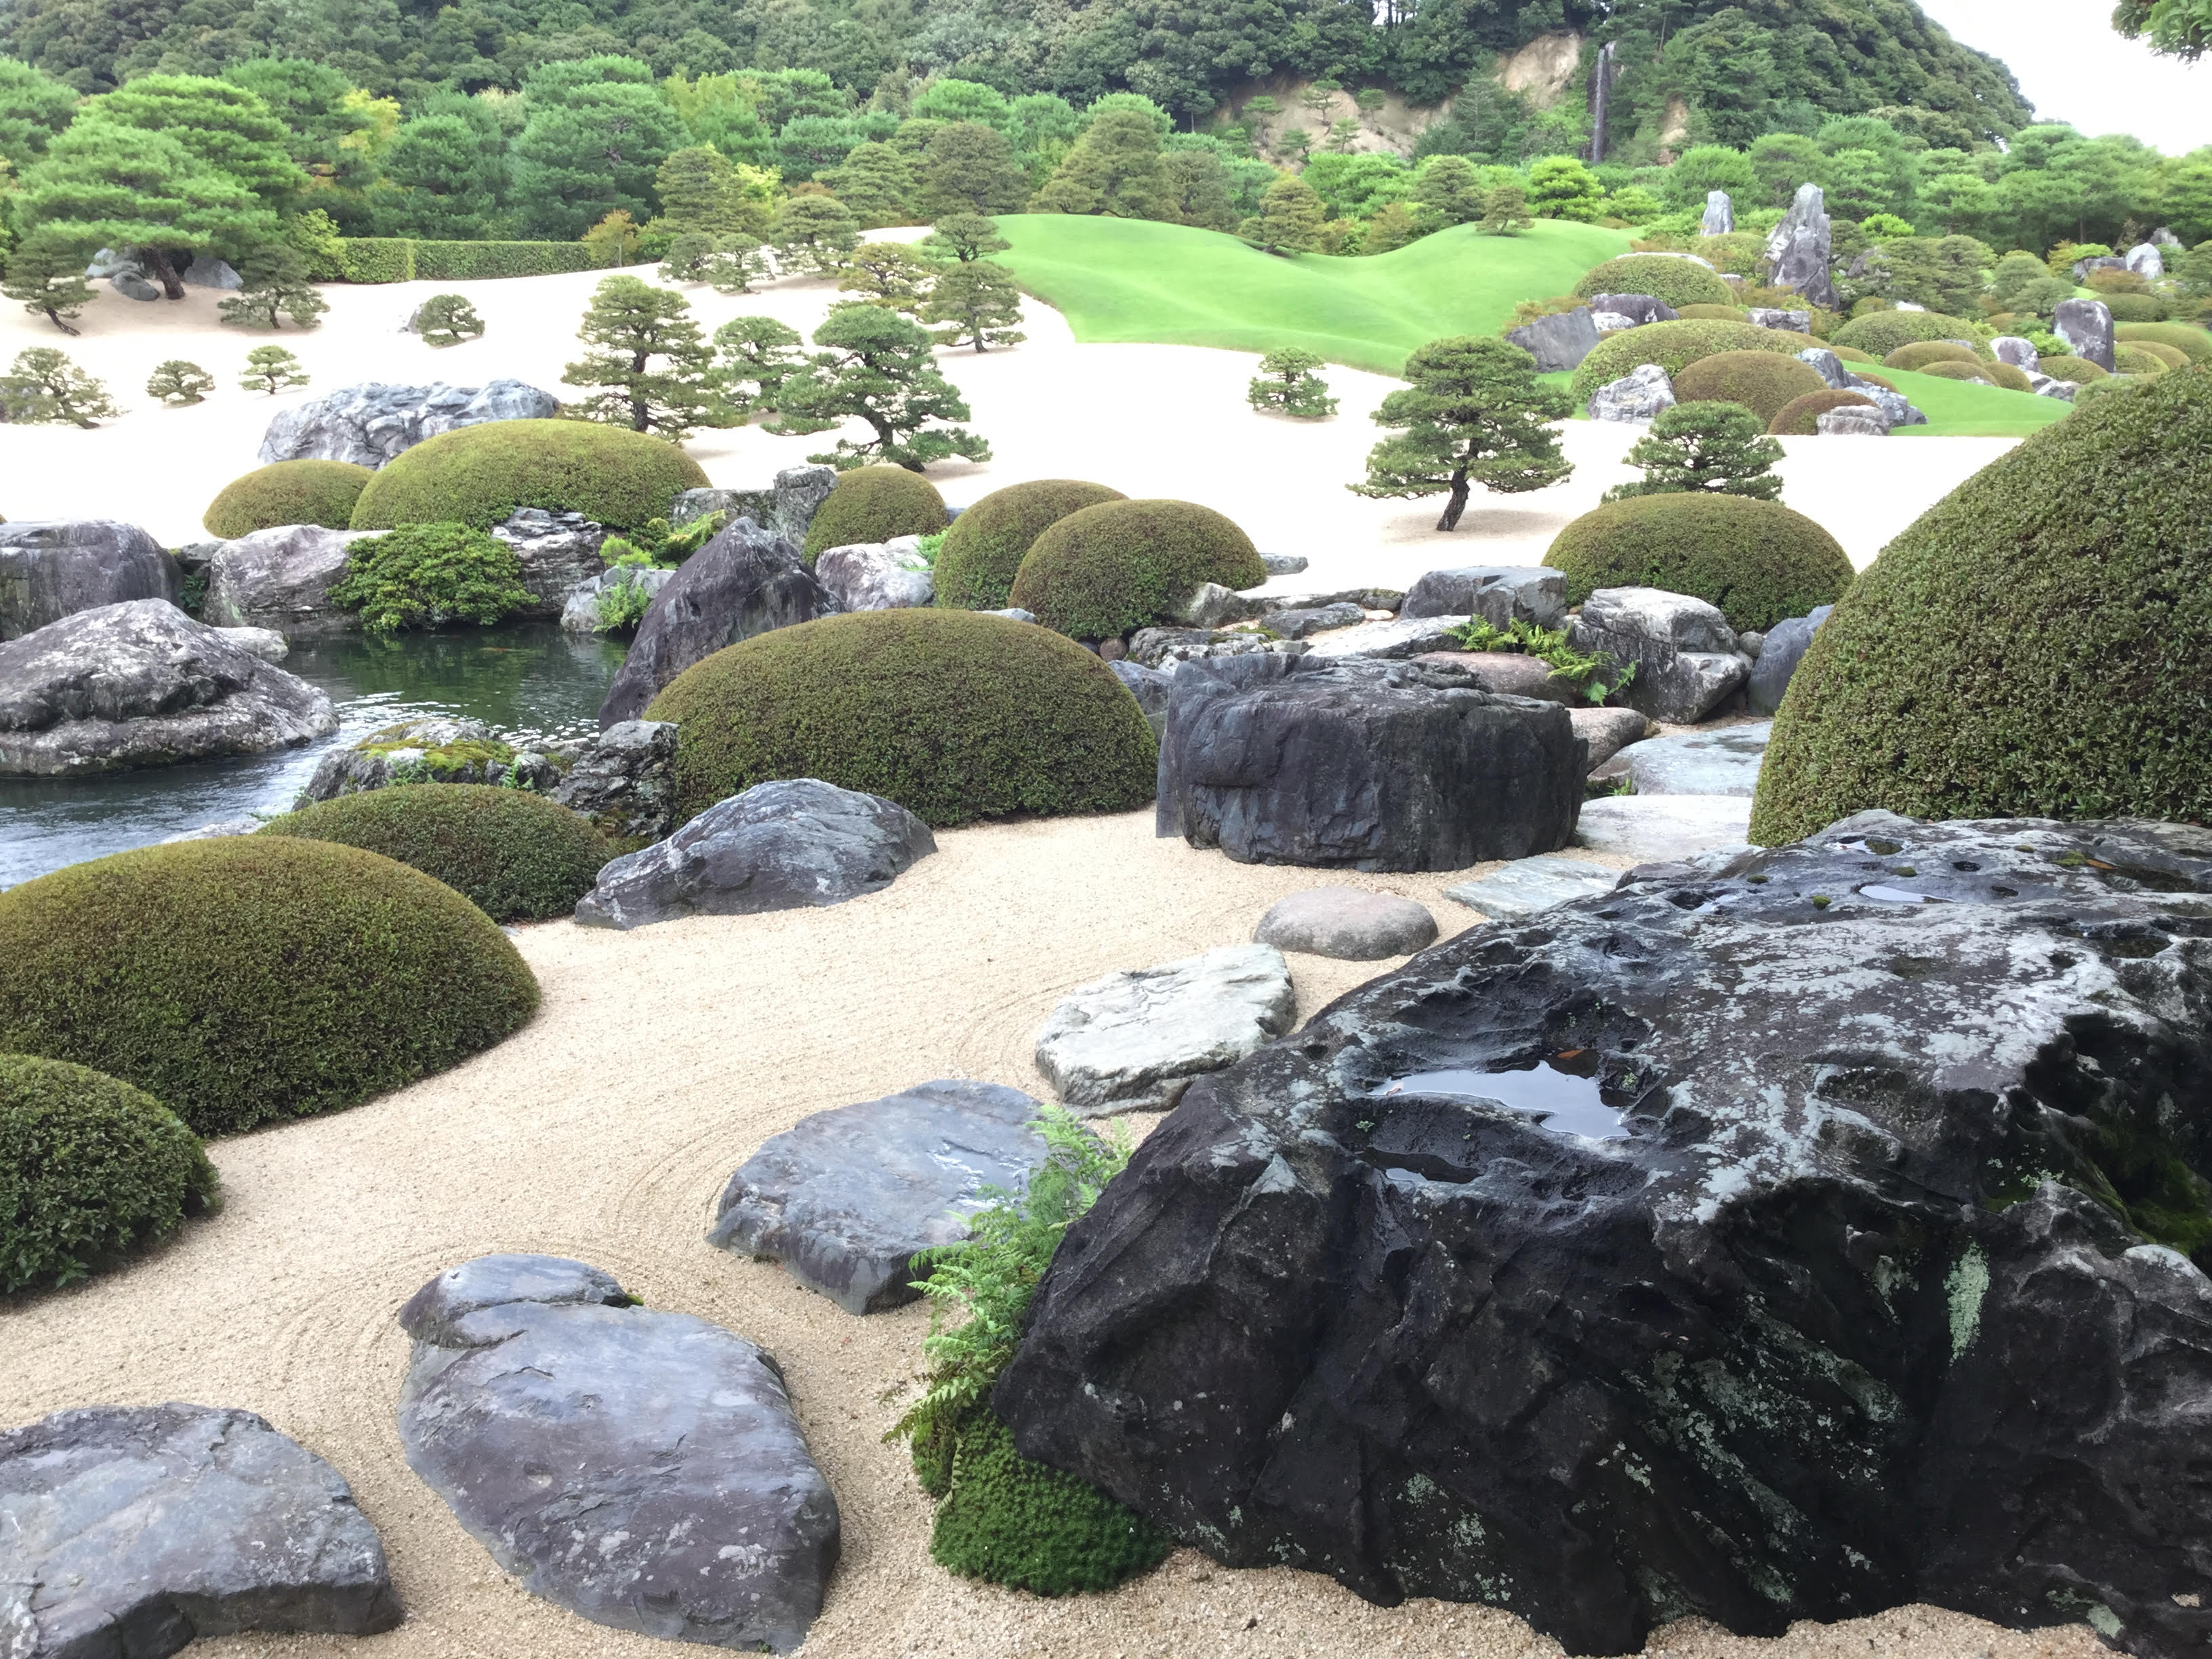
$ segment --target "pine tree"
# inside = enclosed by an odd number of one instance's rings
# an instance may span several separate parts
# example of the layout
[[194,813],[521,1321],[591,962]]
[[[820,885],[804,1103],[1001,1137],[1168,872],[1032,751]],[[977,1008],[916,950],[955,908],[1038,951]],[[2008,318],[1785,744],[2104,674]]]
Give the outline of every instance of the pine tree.
[[18,354],[8,375],[0,378],[0,409],[10,410],[12,420],[24,423],[71,423],[82,428],[93,428],[102,420],[116,418],[123,412],[110,398],[104,383],[84,374],[59,349],[42,347],[27,349]]
[[802,434],[832,430],[848,419],[860,419],[873,430],[872,441],[857,444],[842,437],[832,451],[809,458],[844,470],[876,462],[902,465],[918,472],[929,462],[956,454],[977,461],[989,459],[990,445],[960,428],[936,424],[969,418],[969,407],[936,366],[932,339],[920,326],[890,312],[860,302],[837,304],[813,336],[813,343],[827,349],[811,355],[805,371],[788,379],[775,395],[780,420],[767,428],[772,432]]
[[921,252],[927,257],[943,261],[969,262],[1008,248],[1011,245],[999,234],[995,220],[975,214],[958,213],[942,217],[934,223],[932,235],[921,245]]
[[766,315],[736,318],[719,326],[713,338],[720,356],[713,382],[738,422],[757,412],[775,409],[779,391],[792,376],[807,368],[801,334]]
[[22,302],[27,312],[44,316],[64,334],[75,337],[80,332],[69,323],[96,297],[83,273],[85,260],[82,252],[48,237],[33,236],[8,257],[5,281],[0,283],[0,294]]
[[753,282],[766,279],[773,274],[769,260],[762,243],[750,235],[736,235],[720,240],[702,264],[701,276],[720,294],[751,293]]
[[1362,251],[1369,256],[1389,252],[1406,246],[1419,238],[1420,231],[1414,214],[1402,201],[1386,204],[1368,222]]
[[787,269],[827,276],[840,269],[860,240],[858,221],[850,209],[839,200],[820,196],[793,196],[785,205],[778,219],[773,245],[779,258]]
[[1238,219],[1230,198],[1228,173],[1219,155],[1212,149],[1173,150],[1164,155],[1162,163],[1163,213],[1171,222],[1201,228],[1227,232],[1235,230]]
[[1247,401],[1261,411],[1275,410],[1302,418],[1321,418],[1336,414],[1338,405],[1318,372],[1325,364],[1319,356],[1297,349],[1283,349],[1264,356],[1259,366],[1260,374],[1249,382]]
[[283,389],[308,384],[309,377],[291,352],[275,344],[255,347],[246,356],[246,371],[240,383],[243,390],[264,392],[272,397]]
[[1033,212],[1095,215],[1146,219],[1158,218],[1162,202],[1160,129],[1150,118],[1135,110],[1110,108],[1097,117],[1030,205]]
[[149,380],[146,389],[149,395],[170,406],[187,406],[201,403],[216,387],[215,379],[198,365],[185,360],[171,359],[160,363]]
[[278,208],[308,185],[307,174],[290,158],[291,132],[255,92],[228,82],[196,76],[155,74],[129,80],[118,88],[89,100],[82,115],[172,139],[196,159],[239,185],[267,207]]
[[1437,155],[1422,162],[1415,175],[1413,198],[1418,220],[1428,231],[1482,220],[1487,211],[1487,199],[1474,166],[1462,155]]
[[1019,343],[1027,337],[1015,327],[1021,320],[1020,295],[1011,272],[991,261],[978,259],[956,264],[939,276],[920,314],[923,322],[945,325],[933,337],[939,345],[957,345],[964,340],[972,342],[974,350],[981,354],[993,345],[1004,346]]
[[296,252],[280,243],[263,247],[246,260],[240,289],[217,304],[223,322],[246,326],[279,328],[281,316],[289,316],[301,329],[313,328],[329,306],[306,276],[305,262]]
[[486,331],[483,321],[470,301],[462,295],[450,294],[434,295],[424,302],[417,314],[416,324],[421,337],[432,347],[441,348],[454,345],[466,338],[481,337]]
[[1534,217],[1529,210],[1526,192],[1518,185],[1501,184],[1488,192],[1486,210],[1479,228],[1486,234],[1515,234],[1533,226]]
[[823,174],[823,181],[853,215],[860,228],[867,229],[913,223],[917,216],[917,191],[913,168],[907,157],[887,143],[863,143],[849,152],[842,164]]
[[370,195],[372,218],[379,234],[465,240],[495,236],[501,228],[496,192],[501,181],[504,141],[488,117],[477,117],[456,110],[435,110],[404,123],[377,160],[383,182]]
[[670,241],[658,271],[664,283],[694,283],[705,281],[707,263],[716,251],[716,239],[704,232],[686,230],[677,234]]
[[970,119],[952,122],[931,136],[920,172],[921,208],[934,221],[956,214],[982,216],[1020,212],[1030,193],[1029,179],[1006,137],[993,127]]
[[1322,242],[1327,221],[1324,204],[1317,192],[1302,179],[1285,174],[1269,185],[1262,196],[1261,214],[1241,227],[1240,234],[1267,253],[1279,254],[1313,251]]
[[1388,394],[1374,418],[1379,426],[1401,429],[1370,451],[1366,481],[1347,486],[1356,494],[1379,498],[1449,495],[1437,530],[1448,532],[1457,526],[1474,482],[1499,493],[1516,494],[1545,488],[1570,476],[1573,466],[1559,454],[1559,436],[1550,424],[1572,413],[1566,392],[1536,381],[1535,360],[1528,353],[1495,337],[1454,337],[1430,342],[1409,356],[1402,373],[1410,386]]
[[1769,471],[1785,453],[1754,411],[1738,404],[1718,400],[1676,404],[1661,412],[1625,456],[1626,464],[1644,470],[1643,481],[1614,486],[1602,498],[1608,502],[1636,496],[1674,493],[1725,494],[1771,501],[1779,498],[1784,483]]
[[904,243],[866,242],[854,250],[839,286],[840,290],[861,295],[866,303],[909,314],[921,309],[937,270]]
[[662,99],[646,64],[623,58],[601,58],[546,65],[528,78],[529,119],[510,149],[510,202],[528,234],[559,240],[574,239],[617,208],[628,211],[634,222],[646,216],[659,167],[688,137],[674,111]]
[[641,240],[641,232],[628,209],[617,209],[610,212],[584,232],[579,240],[584,246],[595,251],[597,264],[606,268],[629,265]]
[[672,151],[656,170],[654,190],[662,209],[653,227],[678,234],[693,233],[713,238],[748,233],[754,227],[743,199],[738,167],[709,145],[692,145]]
[[714,354],[702,340],[685,298],[628,275],[609,276],[599,284],[579,331],[579,338],[598,349],[565,368],[563,383],[594,390],[568,411],[576,417],[623,426],[679,442],[695,428],[717,424],[726,414],[710,387]]

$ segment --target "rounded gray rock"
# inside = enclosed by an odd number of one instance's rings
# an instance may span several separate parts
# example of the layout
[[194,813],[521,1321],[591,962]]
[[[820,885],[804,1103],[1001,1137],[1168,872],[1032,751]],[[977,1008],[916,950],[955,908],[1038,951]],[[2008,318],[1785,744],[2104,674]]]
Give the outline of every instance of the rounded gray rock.
[[1439,930],[1427,907],[1412,900],[1348,886],[1328,885],[1291,895],[1272,906],[1255,931],[1255,941],[1282,950],[1352,961],[1370,961],[1412,954],[1434,941]]

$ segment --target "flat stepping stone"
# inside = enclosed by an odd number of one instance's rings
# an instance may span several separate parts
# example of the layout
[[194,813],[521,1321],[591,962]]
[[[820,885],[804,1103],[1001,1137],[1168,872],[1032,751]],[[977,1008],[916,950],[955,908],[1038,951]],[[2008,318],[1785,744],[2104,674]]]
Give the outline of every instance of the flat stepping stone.
[[1517,860],[1486,877],[1445,890],[1445,896],[1480,912],[1494,921],[1515,921],[1578,899],[1613,890],[1623,872],[1577,860],[1547,856]]
[[733,1253],[778,1260],[793,1276],[855,1316],[879,1311],[916,1299],[915,1255],[968,1237],[967,1218],[988,1202],[982,1189],[1019,1190],[1048,1155],[1043,1139],[1030,1126],[1041,1109],[1032,1097],[1006,1086],[939,1079],[884,1097],[816,1113],[764,1143],[726,1185],[707,1242]]
[[1586,801],[1577,823],[1577,841],[1584,848],[1644,862],[1674,861],[1723,848],[1747,846],[1751,801],[1743,796],[1638,794]]
[[1129,1110],[1164,1110],[1174,1105],[1192,1079],[1232,1064],[1289,1030],[1295,1016],[1295,996],[1282,952],[1270,945],[1231,945],[1152,968],[1114,973],[1076,989],[1056,1006],[1038,1038],[1036,1062],[1069,1110],[1086,1116]]
[[1463,615],[1367,623],[1318,635],[1310,642],[1308,653],[1318,659],[1348,661],[1402,659],[1449,647],[1454,643],[1450,630],[1465,625],[1471,618]]
[[398,1322],[416,1345],[398,1411],[407,1462],[501,1566],[535,1593],[595,1622],[667,1639],[787,1652],[804,1640],[840,1552],[837,1502],[808,1449],[775,1360],[752,1342],[704,1319],[635,1307],[611,1275],[580,1261],[535,1255],[477,1257],[430,1280],[402,1308]]
[[1343,960],[1368,961],[1410,954],[1433,942],[1439,930],[1427,907],[1412,900],[1344,885],[1329,885],[1292,895],[1270,908],[1255,932],[1255,941],[1282,951],[1297,951]]
[[1771,729],[1771,720],[1676,736],[1652,738],[1632,746],[1623,757],[1639,795],[1721,795],[1748,797],[1753,794]]
[[196,1639],[253,1630],[364,1635],[396,1627],[404,1617],[378,1534],[336,1469],[249,1411],[173,1403],[67,1410],[0,1433],[0,1654],[17,1659],[161,1659]]

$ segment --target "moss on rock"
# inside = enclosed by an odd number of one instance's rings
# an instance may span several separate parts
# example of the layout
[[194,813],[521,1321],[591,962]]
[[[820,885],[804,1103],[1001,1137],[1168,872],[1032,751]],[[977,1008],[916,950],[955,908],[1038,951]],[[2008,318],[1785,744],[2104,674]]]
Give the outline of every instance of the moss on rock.
[[954,520],[935,561],[935,603],[940,607],[979,610],[1006,609],[1023,558],[1043,531],[1077,511],[1104,502],[1127,499],[1120,492],[1103,485],[1075,480],[1048,479],[1012,485],[981,498]]
[[1154,1567],[1164,1558],[1172,1541],[1157,1526],[1107,1494],[1075,1477],[1021,1456],[1006,1427],[985,1407],[964,1420],[951,1461],[948,1488],[936,1511],[930,1547],[933,1559],[950,1571],[1048,1596],[1108,1589]]
[[1547,550],[1542,562],[1565,574],[1569,605],[1580,605],[1596,588],[1641,585],[1698,598],[1718,607],[1736,630],[1762,630],[1837,599],[1853,582],[1851,566],[1841,548],[1822,526],[1778,503],[1713,493],[1674,493],[1632,498],[1602,507],[1567,525]]

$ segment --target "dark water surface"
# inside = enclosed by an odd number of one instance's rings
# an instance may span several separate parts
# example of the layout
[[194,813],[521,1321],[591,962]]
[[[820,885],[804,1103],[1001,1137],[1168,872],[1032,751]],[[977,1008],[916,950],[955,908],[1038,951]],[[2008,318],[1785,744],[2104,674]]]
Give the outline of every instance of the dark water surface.
[[327,691],[338,708],[340,731],[324,742],[264,756],[66,779],[0,779],[0,889],[79,861],[163,841],[217,820],[287,810],[324,752],[405,716],[434,714],[473,717],[500,729],[557,738],[594,731],[598,708],[624,654],[621,643],[564,635],[556,626],[544,625],[436,635],[406,635],[386,644],[359,635],[295,643],[283,667]]

